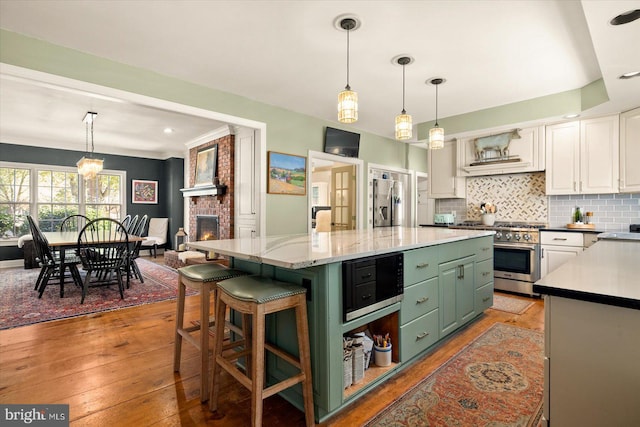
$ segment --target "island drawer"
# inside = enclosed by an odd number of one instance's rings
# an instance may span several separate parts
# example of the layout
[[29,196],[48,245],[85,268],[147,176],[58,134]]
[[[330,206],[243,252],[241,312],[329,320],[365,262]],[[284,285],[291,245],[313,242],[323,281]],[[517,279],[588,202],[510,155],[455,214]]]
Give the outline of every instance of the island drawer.
[[493,300],[494,290],[493,283],[491,282],[475,290],[475,310],[477,314],[482,312],[489,308],[493,306]]
[[494,270],[493,258],[491,258],[486,260],[477,262],[476,265],[476,278],[475,276],[476,289],[484,285],[493,280]]
[[439,321],[438,308],[400,327],[400,358],[402,362],[406,362],[438,341],[439,335]]
[[415,284],[438,275],[438,255],[435,247],[425,247],[404,252],[404,283],[405,287]]
[[401,324],[405,324],[425,314],[438,307],[438,278],[435,277],[409,287],[405,287],[400,316],[400,320]]
[[470,241],[474,248],[474,251],[478,260],[485,260],[493,257],[493,236],[487,236],[480,238],[475,238]]

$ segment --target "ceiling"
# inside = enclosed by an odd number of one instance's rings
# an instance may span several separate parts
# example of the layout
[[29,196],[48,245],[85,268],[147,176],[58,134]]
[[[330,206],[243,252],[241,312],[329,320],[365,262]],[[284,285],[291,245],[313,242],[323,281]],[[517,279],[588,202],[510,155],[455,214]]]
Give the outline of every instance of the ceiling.
[[[359,117],[353,129],[393,138],[393,120],[402,108],[402,68],[391,60],[401,54],[411,56],[415,61],[406,67],[406,109],[416,124],[435,120],[435,89],[425,82],[436,76],[447,80],[439,89],[438,117],[448,117],[576,89],[603,77],[610,101],[582,114],[601,114],[624,111],[640,104],[640,78],[619,80],[621,74],[640,69],[637,41],[640,37],[640,20],[621,26],[611,26],[608,20],[621,13],[640,8],[640,1],[497,1],[164,1],[59,1],[1,0],[0,5],[0,27],[49,42],[337,123],[337,94],[346,85],[346,33],[335,25],[336,18],[345,14],[356,17],[362,25],[350,34],[350,86],[359,93]],[[60,90],[51,85],[36,85],[24,80],[3,78],[0,85],[0,133],[3,142],[84,149],[85,131],[81,119],[88,110],[98,112],[95,128],[96,151],[155,157],[182,155],[185,143],[222,126],[221,122],[155,109],[74,90]],[[168,136],[161,131],[167,126],[176,130]]]

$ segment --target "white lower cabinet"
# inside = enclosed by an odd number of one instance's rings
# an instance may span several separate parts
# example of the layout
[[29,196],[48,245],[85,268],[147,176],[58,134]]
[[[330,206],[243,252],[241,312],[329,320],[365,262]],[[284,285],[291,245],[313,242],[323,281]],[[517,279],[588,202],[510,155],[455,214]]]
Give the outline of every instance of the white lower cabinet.
[[569,232],[555,231],[551,232],[545,231],[540,233],[541,245],[541,268],[540,272],[542,278],[569,260],[574,258],[582,252],[584,247],[584,237],[582,232]]

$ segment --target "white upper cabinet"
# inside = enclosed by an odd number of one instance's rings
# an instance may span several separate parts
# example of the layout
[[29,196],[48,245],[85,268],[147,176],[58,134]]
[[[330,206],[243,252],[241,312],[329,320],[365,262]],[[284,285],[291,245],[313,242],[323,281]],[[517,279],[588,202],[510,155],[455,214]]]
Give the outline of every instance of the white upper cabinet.
[[493,163],[489,162],[486,164],[472,166],[472,163],[478,162],[476,155],[474,142],[476,138],[488,136],[510,131],[514,129],[505,129],[460,139],[459,144],[459,148],[462,154],[461,173],[464,176],[474,176],[503,174],[540,171],[545,170],[545,160],[544,127],[537,127],[524,128],[519,130],[520,139],[512,139],[509,144],[508,151],[509,161],[500,161]]
[[435,150],[428,150],[428,171],[429,175],[428,184],[428,193],[430,198],[466,198],[466,178],[458,176],[458,165],[460,161],[458,157],[457,140],[451,140],[444,143],[444,148]]
[[547,126],[546,131],[546,194],[605,194],[618,192],[619,164],[619,117],[616,115],[585,120],[570,122]]
[[640,108],[639,108],[620,114],[620,192],[628,193],[635,192],[640,192]]

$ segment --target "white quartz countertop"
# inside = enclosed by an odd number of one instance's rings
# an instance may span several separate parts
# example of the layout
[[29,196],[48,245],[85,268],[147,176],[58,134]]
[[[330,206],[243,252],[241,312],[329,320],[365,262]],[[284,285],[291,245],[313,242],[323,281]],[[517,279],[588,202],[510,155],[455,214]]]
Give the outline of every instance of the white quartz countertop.
[[603,240],[599,241],[575,258],[567,262],[535,283],[533,290],[540,293],[631,308],[640,309],[640,271],[638,267],[640,263],[640,241]]
[[193,249],[216,252],[220,254],[286,268],[296,269],[336,262],[368,256],[412,249],[491,235],[494,231],[478,230],[464,230],[426,227],[428,228],[383,227],[363,230],[354,230],[327,232],[316,232],[315,230],[308,234],[297,234],[250,238],[214,240],[189,242],[188,246]]

